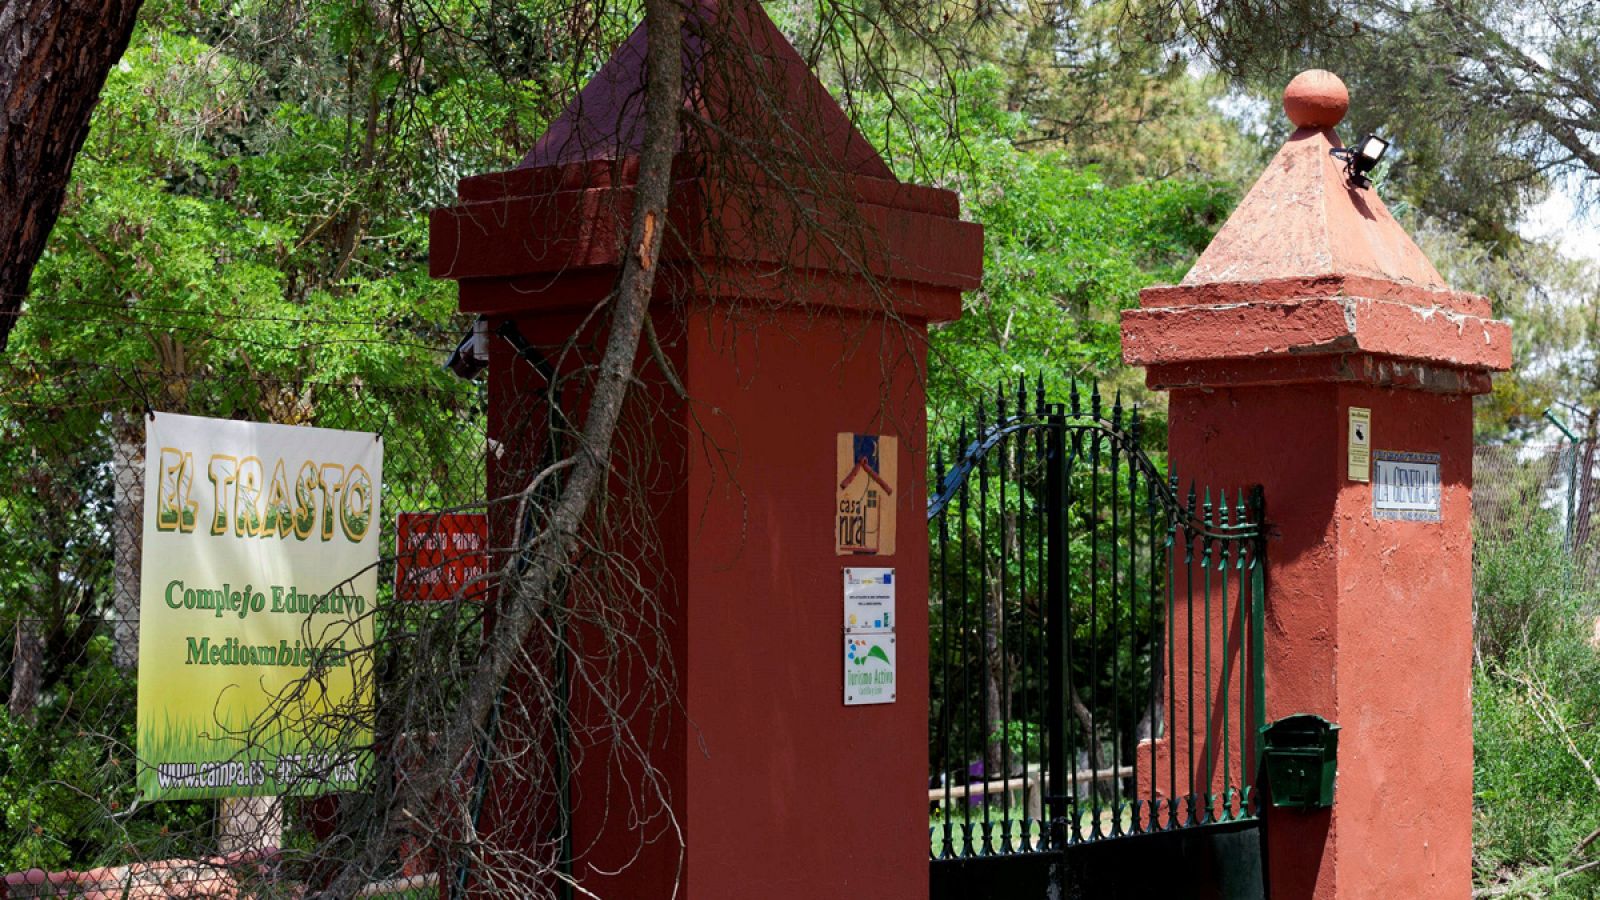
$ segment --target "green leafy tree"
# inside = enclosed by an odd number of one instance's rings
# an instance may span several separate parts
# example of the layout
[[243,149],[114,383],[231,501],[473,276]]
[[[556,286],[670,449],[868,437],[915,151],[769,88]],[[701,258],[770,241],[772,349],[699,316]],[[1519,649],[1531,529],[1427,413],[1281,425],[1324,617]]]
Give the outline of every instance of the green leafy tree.
[[[128,737],[119,725],[104,742],[63,753],[83,725],[70,701],[78,687],[115,684],[119,645],[93,626],[112,612],[126,566],[105,557],[106,533],[130,533],[123,512],[135,507],[117,478],[146,407],[349,428],[382,426],[391,448],[385,474],[425,507],[472,498],[480,468],[452,480],[442,463],[482,419],[481,395],[437,370],[438,355],[461,331],[450,286],[430,283],[422,269],[427,240],[416,211],[449,199],[459,176],[502,168],[518,156],[638,18],[638,6],[543,7],[497,3],[151,3],[107,84],[25,309],[8,351],[0,408],[8,486],[0,501],[11,546],[62,552],[44,571],[19,554],[1,566],[0,625],[15,625],[41,663],[14,710],[7,785],[41,785],[95,771],[101,802],[123,802],[115,787]],[[1210,108],[1216,84],[1192,79],[1178,62],[1127,44],[1103,51],[1099,42],[1128,34],[1110,5],[1062,13],[1039,7],[996,25],[992,8],[894,7],[845,9],[819,6],[796,31],[902,175],[960,189],[970,215],[989,225],[989,275],[961,321],[936,333],[930,398],[940,446],[951,445],[958,415],[1003,379],[1042,372],[1056,391],[1072,378],[1142,392],[1118,363],[1116,316],[1147,283],[1178,280],[1237,193],[1224,172],[1231,132]],[[503,636],[473,661],[478,681],[448,708],[441,764],[364,828],[363,859],[338,874],[345,894],[386,865],[403,824],[385,817],[431,797],[483,730],[492,698],[539,614],[573,574],[573,541],[604,473],[653,275],[631,261],[606,313],[613,325],[605,366],[538,552],[509,594]],[[59,795],[35,792],[9,805],[3,825],[25,863],[99,862],[158,852],[166,812],[107,818],[104,804],[73,812]],[[681,111],[670,99],[653,103],[637,213],[631,243],[648,244],[647,214],[661,212]],[[673,98],[677,6],[647,2],[656,93]],[[26,838],[71,834],[60,854]],[[975,69],[950,64],[961,56],[990,62]]]
[[[929,378],[930,460],[936,474],[993,422],[1001,400],[1014,411],[1016,385],[1025,381],[1024,404],[1033,404],[1036,385],[1062,403],[1076,383],[1086,412],[1092,386],[1104,386],[1104,413],[1109,419],[1115,392],[1122,392],[1124,425],[1134,401],[1150,399],[1138,374],[1121,365],[1119,318],[1146,285],[1179,281],[1225,218],[1237,195],[1236,185],[1218,176],[1113,180],[1099,170],[1073,164],[1082,147],[1028,140],[1037,123],[1007,106],[1007,72],[989,65],[955,79],[959,136],[938,130],[944,111],[906,106],[875,135],[890,159],[917,160],[901,169],[904,178],[937,181],[960,190],[967,215],[986,226],[985,269],[982,287],[966,297],[961,318],[932,332]],[[1039,698],[1043,696],[1041,549],[1036,542],[1043,485],[1036,462],[1016,462],[1014,440],[995,452],[988,481],[969,483],[965,501],[952,504],[934,554],[933,657],[956,666],[935,689],[929,724],[934,758],[947,746],[980,758],[991,777],[1012,766],[1039,762]],[[1111,534],[1113,492],[1122,514],[1146,511],[1147,496],[1128,497],[1130,461],[1086,433],[1072,477],[1071,540],[1074,657],[1073,740],[1099,769],[1125,759],[1140,734],[1151,730],[1149,682],[1159,651],[1160,613],[1147,600],[1155,586],[1151,561],[1164,550],[1164,526],[1140,519],[1137,547],[1129,546],[1113,574],[1109,545],[1127,538],[1128,518]],[[1164,433],[1159,409],[1145,412],[1147,448],[1160,460]],[[1087,463],[1096,452],[1102,457],[1097,475]],[[1017,746],[1016,735],[1032,735],[1032,745]],[[984,720],[992,724],[992,734],[976,734]],[[945,759],[961,769],[973,760]]]
[[1348,135],[1377,130],[1396,142],[1389,177],[1420,208],[1480,242],[1504,247],[1515,242],[1515,226],[1528,201],[1538,199],[1553,184],[1562,183],[1593,198],[1600,171],[1600,96],[1592,73],[1600,69],[1600,51],[1592,37],[1600,28],[1600,2],[1524,3],[1507,0],[1399,3],[1382,0],[1283,2],[1277,0],[1200,0],[1196,2],[1135,4],[1150,30],[1195,42],[1217,66],[1240,77],[1272,101],[1295,72],[1313,66],[1337,71],[1350,86],[1352,110],[1343,129]]
[[[451,290],[425,277],[425,231],[416,214],[450,174],[434,164],[396,165],[395,159],[438,160],[422,148],[461,141],[467,165],[504,149],[499,133],[471,131],[506,118],[503,93],[442,89],[426,100],[432,123],[395,104],[403,58],[379,51],[386,32],[366,8],[324,4],[291,11],[302,20],[272,21],[280,7],[265,4],[199,9],[149,4],[128,52],[112,69],[26,305],[4,356],[0,411],[6,465],[0,479],[0,533],[12,551],[0,558],[0,631],[15,642],[8,648],[6,793],[14,800],[0,812],[6,868],[97,864],[160,857],[210,833],[194,804],[163,805],[130,815],[133,766],[131,679],[112,668],[131,669],[137,643],[129,621],[137,602],[142,416],[149,409],[380,431],[388,438],[386,506],[436,509],[482,498],[481,389],[440,371],[439,362],[464,325]],[[309,22],[317,39],[287,43],[283,35]]]

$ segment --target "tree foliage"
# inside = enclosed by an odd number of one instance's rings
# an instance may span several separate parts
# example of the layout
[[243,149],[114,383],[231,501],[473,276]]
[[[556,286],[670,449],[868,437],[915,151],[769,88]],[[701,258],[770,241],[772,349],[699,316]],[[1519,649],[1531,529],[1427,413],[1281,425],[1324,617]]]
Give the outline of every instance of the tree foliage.
[[[1236,184],[1217,173],[1196,173],[1187,177],[1113,179],[1098,168],[1076,164],[1074,150],[1029,144],[1030,117],[1006,108],[1007,74],[994,67],[982,67],[955,80],[953,111],[911,100],[904,119],[867,119],[886,123],[868,133],[892,160],[908,160],[899,167],[902,178],[950,186],[962,195],[965,214],[985,226],[985,266],[982,287],[966,296],[961,319],[933,331],[928,400],[937,441],[949,443],[962,417],[1003,382],[1043,376],[1053,395],[1065,396],[1068,382],[1102,383],[1108,392],[1125,388],[1131,400],[1148,399],[1136,375],[1121,364],[1119,312],[1135,305],[1141,287],[1179,281],[1225,218],[1239,194]],[[949,115],[961,125],[959,134],[947,131]]]
[[1493,301],[1496,315],[1511,322],[1514,334],[1512,371],[1496,378],[1494,392],[1478,404],[1475,425],[1481,440],[1499,440],[1532,437],[1545,430],[1544,411],[1553,408],[1575,432],[1592,439],[1600,425],[1589,412],[1600,406],[1600,357],[1592,350],[1600,323],[1600,271],[1593,261],[1570,258],[1550,243],[1524,239],[1501,249],[1472,240],[1437,220],[1421,220],[1414,229],[1421,246],[1451,286],[1485,295]]
[[1159,0],[1141,5],[1142,19],[1202,49],[1211,61],[1274,99],[1295,72],[1313,66],[1337,71],[1350,86],[1352,108],[1344,129],[1353,135],[1375,130],[1394,140],[1396,152],[1390,175],[1423,210],[1479,241],[1504,247],[1515,241],[1514,227],[1527,203],[1558,182],[1593,200],[1600,182],[1600,94],[1592,73],[1600,70],[1600,50],[1592,37],[1600,30],[1600,3],[1499,0],[1396,2],[1392,0],[1198,0],[1170,3]]
[[[51,670],[30,720],[20,716],[4,784],[53,784],[94,771],[102,795],[73,813],[57,795],[34,792],[6,807],[6,836],[19,836],[57,812],[86,823],[58,853],[18,838],[17,864],[78,865],[158,852],[166,828],[204,830],[193,808],[107,817],[128,736],[117,731],[88,758],[63,752],[83,725],[70,701],[80,686],[114,683],[103,638],[89,626],[112,610],[105,538],[115,500],[108,467],[130,417],[152,408],[346,427],[382,420],[390,444],[414,447],[385,466],[421,506],[443,507],[466,499],[446,470],[454,439],[482,427],[481,395],[438,370],[439,356],[462,330],[451,287],[427,279],[421,210],[451,198],[457,178],[508,167],[638,20],[638,4],[195,2],[152,1],[108,83],[5,364],[16,377],[0,397],[6,468],[17,480],[0,502],[17,553],[4,561],[0,626],[50,616],[51,656],[82,664]],[[967,300],[963,319],[934,333],[930,393],[935,439],[948,448],[962,413],[1004,379],[1042,374],[1055,394],[1074,378],[1143,396],[1135,376],[1119,365],[1117,316],[1148,283],[1178,280],[1234,200],[1235,134],[1211,106],[1220,89],[1138,35],[1117,4],[991,6],[827,4],[792,10],[791,31],[901,177],[960,190],[967,215],[988,226],[985,284]],[[476,660],[470,702],[437,705],[451,718],[440,763],[399,802],[381,797],[343,823],[367,857],[345,875],[344,891],[388,866],[406,807],[426,804],[479,737],[518,641],[572,574],[573,541],[613,443],[615,408],[576,423],[594,425],[557,483],[572,491],[551,500],[534,573],[516,571],[508,638]],[[634,336],[651,276],[635,267],[604,311]],[[605,403],[620,403],[635,348],[618,339]],[[461,676],[462,640],[436,654]],[[50,545],[67,556],[54,568],[32,565]],[[650,233],[639,219],[629,223],[635,246]],[[651,4],[658,29],[676,7]],[[1130,640],[1125,669],[1142,665]],[[1160,416],[1145,431],[1160,444]]]

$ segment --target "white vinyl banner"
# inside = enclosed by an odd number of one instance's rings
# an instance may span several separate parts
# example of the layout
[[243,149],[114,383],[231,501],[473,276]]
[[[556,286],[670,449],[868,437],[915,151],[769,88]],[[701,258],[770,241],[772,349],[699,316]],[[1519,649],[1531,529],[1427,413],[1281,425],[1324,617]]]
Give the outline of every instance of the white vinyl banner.
[[140,795],[151,799],[322,793],[356,788],[370,767],[372,675],[370,652],[376,592],[383,444],[375,434],[222,420],[157,413],[147,423],[137,716]]

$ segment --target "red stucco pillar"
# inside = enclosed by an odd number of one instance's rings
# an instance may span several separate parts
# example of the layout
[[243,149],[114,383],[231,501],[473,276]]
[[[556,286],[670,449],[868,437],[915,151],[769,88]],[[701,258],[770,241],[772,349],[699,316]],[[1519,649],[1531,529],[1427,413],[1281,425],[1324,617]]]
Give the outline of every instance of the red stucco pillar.
[[1285,108],[1298,128],[1181,285],[1149,289],[1123,318],[1124,358],[1146,368],[1149,386],[1170,392],[1170,454],[1180,477],[1206,484],[1263,484],[1269,525],[1266,660],[1267,720],[1307,711],[1340,724],[1335,803],[1330,811],[1268,808],[1265,828],[1269,894],[1274,898],[1465,897],[1471,888],[1471,509],[1472,395],[1489,390],[1488,373],[1510,367],[1510,333],[1483,298],[1451,291],[1371,188],[1351,185],[1342,162],[1330,155],[1347,102],[1343,84],[1326,72],[1298,76],[1285,94]]
[[[604,549],[620,556],[629,577],[574,586],[572,631],[573,871],[583,888],[606,898],[926,897],[929,871],[925,791],[928,700],[923,380],[927,323],[952,319],[981,271],[981,229],[961,222],[953,193],[897,183],[754,2],[702,9],[736,38],[757,44],[775,85],[737,85],[761,93],[756,139],[784,138],[759,165],[686,131],[652,316],[661,354],[642,347],[615,457]],[[461,309],[490,317],[490,332],[512,323],[559,376],[573,376],[560,401],[566,414],[582,417],[585,375],[603,347],[605,313],[593,314],[616,276],[631,203],[643,31],[626,43],[517,170],[462,181],[459,206],[434,213],[431,238],[433,274],[461,282]],[[554,811],[551,759],[562,737],[525,720],[502,728],[522,741],[493,773],[479,831],[498,853],[553,858],[548,833]],[[897,576],[897,697],[889,705],[845,706],[842,571],[845,566],[893,567]],[[547,378],[497,338],[490,363],[490,498],[520,490],[537,464],[549,416]],[[899,528],[894,551],[866,556],[838,554],[839,435],[891,436],[899,478],[888,496]],[[725,80],[706,74],[731,41],[705,41],[705,22],[685,30],[693,120],[736,134],[752,108],[718,92]],[[628,754],[608,752],[617,732],[596,698],[601,684],[636,696]],[[774,177],[788,167],[807,189],[804,214]],[[495,546],[504,546],[515,523],[504,512],[490,517]],[[548,665],[549,646],[530,647],[530,667]],[[548,670],[529,670],[512,692]]]

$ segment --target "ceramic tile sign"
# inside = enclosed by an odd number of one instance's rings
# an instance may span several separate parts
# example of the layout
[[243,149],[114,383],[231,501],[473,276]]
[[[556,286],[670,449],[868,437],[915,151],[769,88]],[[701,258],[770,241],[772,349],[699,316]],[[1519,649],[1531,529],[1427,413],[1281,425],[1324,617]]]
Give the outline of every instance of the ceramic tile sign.
[[895,570],[891,568],[852,568],[844,568],[844,622],[843,633],[844,703],[848,706],[893,703],[896,697]]
[[1349,480],[1365,482],[1370,481],[1371,439],[1371,408],[1349,407],[1347,476]]
[[895,550],[896,527],[898,439],[892,436],[839,432],[836,443],[836,500],[834,520],[836,555],[891,556]]
[[1434,453],[1376,451],[1373,456],[1375,467],[1372,490],[1374,517],[1378,519],[1436,522],[1441,521],[1440,508],[1441,493],[1439,473],[1440,454]]

